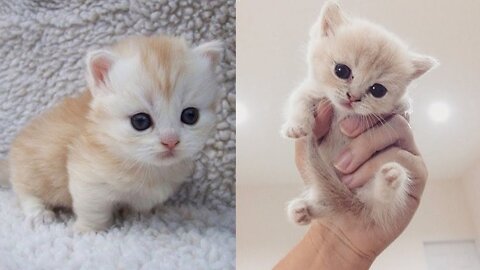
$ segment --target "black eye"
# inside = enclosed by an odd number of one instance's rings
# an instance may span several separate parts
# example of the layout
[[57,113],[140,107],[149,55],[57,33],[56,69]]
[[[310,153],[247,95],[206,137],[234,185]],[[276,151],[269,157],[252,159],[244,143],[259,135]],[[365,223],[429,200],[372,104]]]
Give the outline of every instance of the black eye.
[[199,117],[199,112],[197,108],[191,107],[187,107],[189,108],[184,109],[181,114],[181,121],[186,124],[188,125],[192,125],[194,124],[198,121]]
[[384,96],[387,92],[387,90],[383,85],[376,83],[370,87],[368,91],[376,98],[380,98]]
[[144,113],[139,113],[134,115],[129,119],[131,119],[131,123],[132,127],[138,131],[142,131],[147,129],[152,126],[152,122],[151,118],[148,114]]
[[345,80],[350,78],[351,74],[351,70],[347,65],[341,64],[336,64],[335,69],[335,74],[340,78]]

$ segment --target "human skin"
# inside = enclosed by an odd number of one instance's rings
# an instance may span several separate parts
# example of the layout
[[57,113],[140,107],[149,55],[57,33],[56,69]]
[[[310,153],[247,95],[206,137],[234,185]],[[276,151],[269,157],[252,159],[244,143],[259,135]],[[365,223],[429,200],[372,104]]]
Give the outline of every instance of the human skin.
[[[397,162],[407,169],[412,181],[406,206],[406,211],[396,219],[396,227],[387,231],[375,226],[366,227],[356,216],[348,213],[314,220],[304,238],[273,268],[277,270],[288,269],[338,269],[342,270],[359,269],[368,269],[379,254],[403,232],[411,220],[419,205],[428,174],[423,160],[414,141],[412,132],[407,120],[403,116],[393,115],[385,119],[384,125],[378,125],[374,122],[366,122],[354,117],[343,120],[340,125],[342,132],[353,140],[341,153],[349,152],[352,156],[351,162],[346,169],[341,166],[335,165],[343,175],[341,179],[347,187],[353,190],[365,184],[370,180],[383,164],[390,162]],[[329,105],[321,104],[317,110],[316,123],[313,132],[319,140],[329,131],[332,114],[332,109]],[[306,142],[304,138],[296,141],[296,164],[301,174],[305,170]],[[335,160],[342,159],[338,156]]]

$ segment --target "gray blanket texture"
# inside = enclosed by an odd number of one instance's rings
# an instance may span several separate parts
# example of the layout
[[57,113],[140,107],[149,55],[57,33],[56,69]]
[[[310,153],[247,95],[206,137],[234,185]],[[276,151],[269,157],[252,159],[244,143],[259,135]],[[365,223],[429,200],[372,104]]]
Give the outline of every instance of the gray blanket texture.
[[233,269],[235,265],[235,40],[235,0],[229,0],[191,0],[167,1],[114,0],[104,1],[78,0],[64,1],[0,0],[0,158],[8,156],[9,146],[15,135],[31,118],[52,106],[64,97],[74,95],[86,88],[84,56],[87,50],[109,45],[125,36],[165,34],[185,37],[192,45],[211,40],[219,40],[225,42],[225,54],[217,74],[223,93],[218,115],[218,128],[198,158],[195,173],[168,204],[164,210],[157,210],[153,216],[134,215],[116,223],[110,231],[94,235],[78,236],[71,232],[72,216],[60,213],[57,223],[32,228],[23,223],[23,215],[11,190],[0,190],[0,269]]

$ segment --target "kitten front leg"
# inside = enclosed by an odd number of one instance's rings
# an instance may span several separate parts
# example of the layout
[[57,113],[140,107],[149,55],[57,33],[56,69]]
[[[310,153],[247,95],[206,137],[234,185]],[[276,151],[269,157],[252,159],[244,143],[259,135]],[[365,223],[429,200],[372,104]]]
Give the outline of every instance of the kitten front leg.
[[307,225],[314,219],[319,218],[326,215],[328,209],[321,199],[320,194],[316,194],[311,186],[307,191],[306,191],[299,197],[294,199],[288,203],[287,210],[288,215],[290,220],[299,225]]
[[53,223],[56,218],[55,213],[50,209],[48,209],[44,202],[40,199],[32,195],[23,194],[19,194],[19,198],[21,206],[25,214],[27,222],[33,227],[38,224],[48,224]]
[[109,191],[103,189],[109,189],[99,184],[94,184],[97,182],[89,182],[89,183],[78,180],[86,177],[82,174],[78,174],[79,173],[71,176],[69,188],[72,196],[73,206],[73,211],[76,216],[76,220],[74,224],[74,231],[82,233],[94,231],[101,231],[110,227],[114,223],[113,214],[115,203],[109,199],[110,196]]
[[76,220],[73,228],[75,232],[83,233],[90,232],[96,232],[105,230],[110,227],[113,223],[113,206],[110,202],[96,200],[96,203],[81,200],[74,203],[73,208],[74,212],[76,216]]
[[321,96],[317,97],[314,95],[315,89],[311,87],[311,83],[305,83],[293,92],[289,99],[289,103],[287,113],[287,120],[282,127],[281,132],[283,136],[290,138],[300,138],[309,134],[312,130],[315,122],[314,115],[317,105],[321,98]]
[[367,210],[369,215],[375,224],[387,230],[394,225],[394,219],[405,209],[408,196],[408,191],[410,180],[407,170],[402,166],[395,162],[390,162],[383,165],[371,181],[357,191],[357,195],[360,200],[366,204]]

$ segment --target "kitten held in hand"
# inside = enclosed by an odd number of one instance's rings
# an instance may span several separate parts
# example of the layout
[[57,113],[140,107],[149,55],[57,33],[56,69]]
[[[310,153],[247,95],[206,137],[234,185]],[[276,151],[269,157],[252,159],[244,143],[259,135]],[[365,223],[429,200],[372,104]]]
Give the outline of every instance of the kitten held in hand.
[[[352,212],[361,217],[367,223],[373,223],[387,229],[394,224],[393,219],[404,209],[409,187],[408,173],[399,163],[386,163],[368,184],[352,192],[339,179],[340,174],[333,166],[334,157],[351,141],[340,132],[339,122],[347,117],[360,116],[363,121],[378,120],[393,114],[406,114],[411,110],[406,90],[408,85],[436,65],[436,61],[430,57],[413,53],[396,37],[379,26],[363,20],[347,17],[335,2],[327,2],[322,9],[320,17],[311,30],[307,57],[308,75],[302,84],[292,93],[287,110],[287,120],[282,129],[282,134],[287,137],[294,138],[308,137],[307,153],[309,182],[307,189],[302,196],[290,202],[288,209],[290,219],[299,224],[308,224],[312,219],[344,212]],[[322,102],[328,102],[332,104],[334,112],[330,131],[319,144],[312,134],[316,106]]]
[[86,57],[88,89],[76,98],[68,98],[53,108],[32,120],[16,137],[9,152],[10,181],[27,218],[34,221],[50,222],[54,218],[53,207],[71,208],[76,216],[74,230],[82,232],[104,230],[112,224],[114,211],[120,207],[127,207],[137,211],[147,211],[167,200],[179,186],[192,173],[194,156],[202,149],[216,122],[216,105],[219,94],[214,72],[223,51],[220,42],[209,42],[192,49],[181,38],[159,37],[134,37],[126,39],[111,47],[90,52]]

